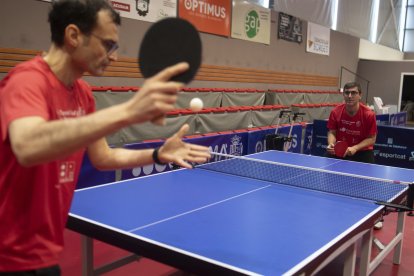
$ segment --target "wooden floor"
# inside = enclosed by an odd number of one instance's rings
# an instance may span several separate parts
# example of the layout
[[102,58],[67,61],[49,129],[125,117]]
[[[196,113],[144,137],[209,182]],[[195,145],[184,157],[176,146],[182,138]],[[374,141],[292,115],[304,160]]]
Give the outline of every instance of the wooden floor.
[[[404,234],[402,263],[399,265],[392,264],[392,254],[386,258],[374,272],[372,276],[410,276],[414,275],[414,217],[407,216]],[[145,258],[129,264],[123,267],[105,274],[108,276],[124,276],[135,275],[158,276],[177,275],[181,274],[176,269]],[[65,235],[65,249],[62,256],[60,264],[62,269],[62,275],[66,276],[81,275],[81,247],[80,236],[72,231],[66,230]],[[129,253],[95,240],[95,265],[101,265],[119,258],[128,255]],[[375,230],[375,236],[384,243],[388,241],[395,231],[395,226],[396,214],[393,213],[385,217],[384,226],[382,230]],[[341,270],[340,264],[334,263],[319,275],[338,275]],[[373,248],[374,255],[379,252]]]

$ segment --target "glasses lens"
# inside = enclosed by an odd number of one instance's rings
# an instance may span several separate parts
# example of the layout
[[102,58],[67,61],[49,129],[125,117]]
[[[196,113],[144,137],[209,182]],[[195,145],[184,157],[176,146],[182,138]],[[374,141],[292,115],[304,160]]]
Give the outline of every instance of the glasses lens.
[[358,92],[356,91],[344,91],[344,94],[347,96],[351,95],[354,96],[358,94]]
[[104,39],[97,35],[92,33],[92,35],[99,39],[107,52],[108,55],[112,54],[112,53],[118,49],[119,45],[115,42],[111,40]]
[[107,40],[102,40],[103,43],[106,50],[108,54],[110,54],[117,50],[118,48],[118,44],[115,42]]

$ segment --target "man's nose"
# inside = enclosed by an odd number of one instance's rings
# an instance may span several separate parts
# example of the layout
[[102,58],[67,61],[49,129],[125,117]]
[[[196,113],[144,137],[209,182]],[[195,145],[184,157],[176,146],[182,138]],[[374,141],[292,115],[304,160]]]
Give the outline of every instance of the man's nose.
[[109,55],[110,62],[111,61],[117,61],[118,59],[118,54],[117,52],[119,51],[115,51]]

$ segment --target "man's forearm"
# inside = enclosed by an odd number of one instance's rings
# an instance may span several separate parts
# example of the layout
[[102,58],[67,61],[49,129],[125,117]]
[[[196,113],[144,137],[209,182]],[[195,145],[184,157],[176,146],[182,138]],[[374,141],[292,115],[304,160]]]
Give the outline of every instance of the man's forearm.
[[356,145],[353,146],[355,147],[357,151],[359,151],[364,148],[375,144],[376,139],[376,135],[375,137],[369,137],[365,139]]
[[11,123],[9,130],[9,134],[11,138],[13,150],[22,165],[30,166],[63,157],[75,151],[85,147],[91,143],[125,126],[127,119],[121,108],[115,106],[110,108],[82,117],[51,121],[45,121],[41,118],[33,117],[17,119]]
[[88,151],[92,163],[97,169],[102,170],[110,170],[131,168],[148,165],[154,162],[152,158],[153,149],[134,150],[128,149],[119,148],[111,149],[108,148],[107,154],[100,153],[96,156],[90,151]]
[[331,131],[328,131],[327,137],[327,141],[328,145],[334,145],[336,142],[336,134]]

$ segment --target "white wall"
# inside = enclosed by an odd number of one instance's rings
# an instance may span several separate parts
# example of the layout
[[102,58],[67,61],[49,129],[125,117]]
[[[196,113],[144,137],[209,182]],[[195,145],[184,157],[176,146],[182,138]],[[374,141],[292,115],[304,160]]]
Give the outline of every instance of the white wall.
[[375,44],[367,40],[361,39],[360,38],[359,51],[359,59],[372,60],[380,60],[399,61],[404,60],[404,53],[394,49],[384,46],[377,44]]

